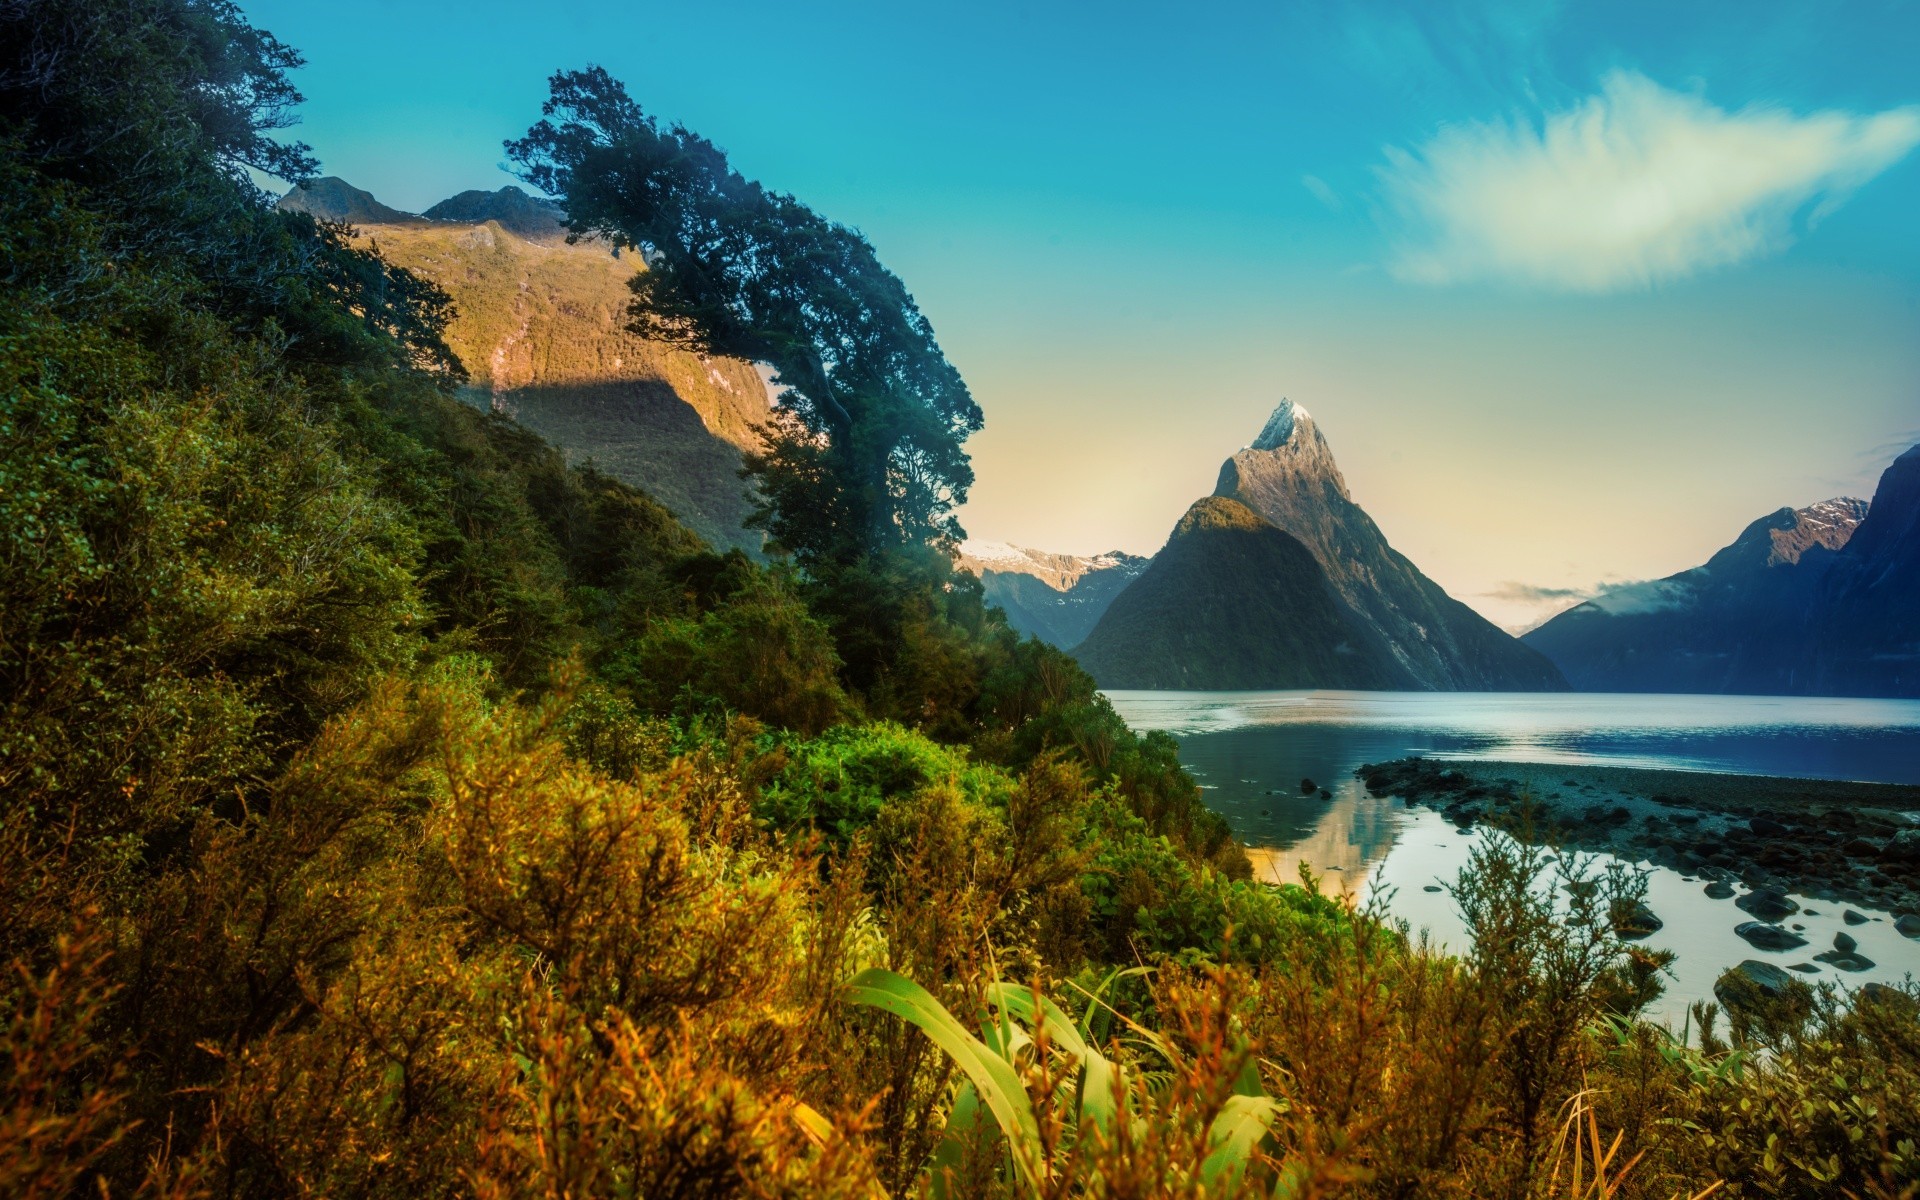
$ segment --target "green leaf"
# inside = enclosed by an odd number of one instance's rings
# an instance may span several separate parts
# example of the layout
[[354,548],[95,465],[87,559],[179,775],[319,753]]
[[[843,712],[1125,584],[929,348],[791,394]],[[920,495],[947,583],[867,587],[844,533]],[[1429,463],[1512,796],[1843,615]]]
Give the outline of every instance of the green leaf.
[[966,1075],[1007,1139],[1017,1171],[1030,1186],[1038,1187],[1046,1172],[1036,1120],[1023,1087],[1012,1066],[964,1028],[930,993],[909,979],[880,968],[870,968],[857,974],[847,986],[849,1000],[889,1012],[912,1024],[949,1055]]
[[1237,1181],[1244,1173],[1259,1142],[1270,1132],[1273,1121],[1284,1109],[1280,1102],[1268,1096],[1231,1095],[1209,1129],[1210,1151],[1201,1168],[1202,1179],[1210,1185],[1227,1181]]

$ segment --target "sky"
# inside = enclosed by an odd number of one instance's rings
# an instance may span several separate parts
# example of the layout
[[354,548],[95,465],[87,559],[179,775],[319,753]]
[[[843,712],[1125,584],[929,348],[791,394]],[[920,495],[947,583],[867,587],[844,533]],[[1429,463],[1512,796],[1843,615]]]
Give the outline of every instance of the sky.
[[302,138],[334,173],[403,210],[511,181],[500,145],[536,120],[551,71],[601,64],[649,111],[714,139],[743,172],[863,231],[917,299],[988,418],[970,447],[978,479],[962,518],[972,537],[1065,552],[1153,551],[1283,396],[1312,411],[1358,500],[1398,548],[1450,592],[1505,627],[1520,629],[1602,586],[1696,566],[1762,514],[1839,495],[1870,497],[1877,474],[1920,433],[1920,1],[1725,2],[1265,3],[774,2],[241,0],[250,18],[305,53]]

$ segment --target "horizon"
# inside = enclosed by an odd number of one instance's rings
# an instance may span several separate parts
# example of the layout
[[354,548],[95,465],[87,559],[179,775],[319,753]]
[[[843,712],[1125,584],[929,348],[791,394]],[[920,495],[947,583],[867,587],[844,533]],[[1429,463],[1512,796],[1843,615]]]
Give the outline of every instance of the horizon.
[[[1920,31],[1915,14],[1778,5],[1736,23],[1702,12],[1663,23],[1653,6],[1542,5],[1523,18],[1393,7],[1265,15],[1227,6],[1171,24],[1139,6],[1097,26],[993,5],[965,16],[845,7],[814,21],[750,4],[734,15],[576,4],[511,40],[489,36],[514,10],[488,0],[451,29],[430,5],[349,3],[322,13],[274,0],[244,11],[307,56],[298,139],[312,143],[323,170],[410,212],[465,189],[505,186],[499,142],[525,132],[554,70],[596,61],[626,80],[643,108],[726,147],[741,171],[864,231],[918,299],[988,417],[970,446],[978,478],[962,518],[971,538],[1064,553],[1150,553],[1284,395],[1315,413],[1354,495],[1399,550],[1452,595],[1511,630],[1610,584],[1664,576],[1700,564],[1760,516],[1845,495],[1869,500],[1880,471],[1920,435],[1920,249],[1905,216],[1920,205],[1920,97],[1898,49]],[[1609,223],[1578,203],[1636,198],[1645,220]],[[659,44],[728,47],[717,56],[653,53]],[[429,36],[442,45],[432,64],[406,57]],[[798,59],[823,65],[802,80],[781,66]]]

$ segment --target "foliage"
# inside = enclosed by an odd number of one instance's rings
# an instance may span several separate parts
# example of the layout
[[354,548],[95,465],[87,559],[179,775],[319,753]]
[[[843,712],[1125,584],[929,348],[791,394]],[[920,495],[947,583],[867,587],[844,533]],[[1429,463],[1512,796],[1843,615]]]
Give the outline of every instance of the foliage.
[[973,475],[960,442],[981,427],[983,416],[900,280],[882,266],[864,236],[740,175],[714,144],[679,125],[663,130],[603,68],[555,74],[543,119],[507,150],[534,186],[565,199],[574,232],[599,234],[646,254],[649,270],[634,277],[636,331],[698,350],[772,365],[786,397],[767,452],[749,460],[768,503],[768,525],[775,539],[810,569],[851,563],[869,553],[939,541],[949,550],[960,536],[951,511],[964,502]]
[[[0,1191],[27,1196],[884,1195],[1323,1196],[1687,1196],[1718,1180],[1734,1196],[1908,1196],[1920,1137],[1920,997],[1909,987],[1809,1008],[1685,1046],[1636,1020],[1661,965],[1618,940],[1607,917],[1640,887],[1496,839],[1455,887],[1476,943],[1451,957],[1313,887],[1261,885],[1162,737],[1133,736],[1068,656],[1012,635],[932,540],[804,574],[712,552],[648,496],[565,460],[528,431],[460,404],[430,351],[445,313],[435,295],[319,226],[272,216],[233,171],[280,111],[289,54],[217,0],[24,1],[1,6],[0,121],[0,1000]],[[863,1004],[847,983],[911,999],[917,1025]]]

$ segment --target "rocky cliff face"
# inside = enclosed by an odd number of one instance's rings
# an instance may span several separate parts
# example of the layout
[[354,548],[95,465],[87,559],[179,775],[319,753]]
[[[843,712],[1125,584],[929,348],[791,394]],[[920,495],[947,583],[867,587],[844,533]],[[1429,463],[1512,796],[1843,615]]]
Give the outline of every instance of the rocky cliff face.
[[463,193],[428,210],[436,219],[401,213],[336,179],[291,192],[281,205],[355,223],[361,243],[375,245],[387,259],[435,282],[451,295],[458,311],[445,336],[471,378],[462,393],[473,404],[506,414],[562,449],[571,461],[591,460],[610,475],[646,489],[713,545],[759,551],[761,537],[742,527],[752,505],[739,473],[743,453],[759,446],[758,428],[770,413],[767,388],[751,364],[701,356],[636,337],[626,330],[627,283],[641,266],[637,255],[614,256],[602,243],[567,245],[558,233],[554,206],[514,189]]
[[1586,690],[1719,693],[1920,696],[1920,446],[1897,458],[1882,475],[1872,503],[1843,497],[1799,509],[1784,508],[1755,521],[1704,565],[1663,579],[1622,587],[1560,614],[1523,638],[1555,660],[1575,686]]
[[1073,556],[995,543],[969,542],[962,547],[960,565],[980,577],[988,601],[1004,609],[1013,628],[1062,648],[1071,648],[1084,640],[1115,597],[1146,568],[1147,558],[1115,551],[1095,556]]
[[1397,689],[1412,686],[1411,678],[1378,634],[1343,602],[1309,548],[1235,499],[1213,496],[1195,502],[1141,575],[1116,598],[1075,655],[1105,689],[1239,690],[1297,688]]
[[1340,600],[1378,634],[1415,688],[1434,690],[1555,690],[1566,686],[1558,671],[1544,658],[1451,597],[1390,546],[1371,518],[1352,499],[1326,441],[1306,410],[1283,399],[1254,442],[1223,464],[1214,495],[1235,499],[1303,543],[1323,569]]

